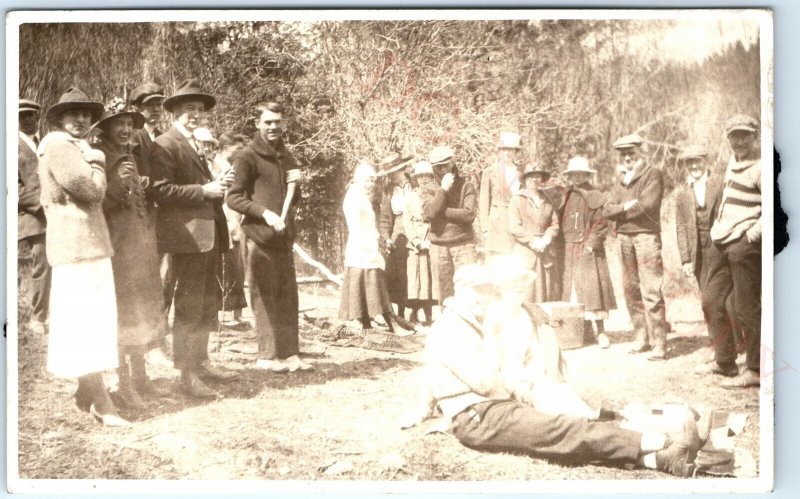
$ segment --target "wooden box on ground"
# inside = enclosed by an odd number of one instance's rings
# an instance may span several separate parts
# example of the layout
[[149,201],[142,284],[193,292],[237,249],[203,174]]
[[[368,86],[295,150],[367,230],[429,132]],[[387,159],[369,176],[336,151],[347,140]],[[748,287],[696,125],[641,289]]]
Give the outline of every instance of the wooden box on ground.
[[550,318],[559,322],[561,325],[555,328],[560,348],[564,350],[579,348],[585,346],[588,342],[584,332],[584,305],[560,301],[558,302],[546,302],[537,304]]

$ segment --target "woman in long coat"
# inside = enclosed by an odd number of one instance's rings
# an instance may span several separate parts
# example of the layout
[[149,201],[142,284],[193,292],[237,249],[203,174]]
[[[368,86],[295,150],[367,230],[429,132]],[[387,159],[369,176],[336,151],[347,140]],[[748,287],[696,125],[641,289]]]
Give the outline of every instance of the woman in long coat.
[[425,314],[425,319],[428,324],[432,321],[432,306],[439,300],[438,280],[432,279],[432,274],[430,254],[430,242],[428,235],[430,228],[430,224],[424,221],[420,191],[426,185],[434,180],[434,172],[430,163],[424,161],[416,164],[412,179],[417,184],[406,197],[403,218],[404,231],[408,238],[407,285],[408,302],[412,310],[411,319],[418,321],[418,311],[421,307]]
[[590,182],[591,175],[597,171],[590,168],[588,161],[582,157],[575,157],[570,160],[564,174],[569,185],[561,215],[561,230],[565,244],[562,301],[584,304],[585,310],[585,324],[592,332],[601,348],[607,348],[610,342],[605,334],[603,321],[608,317],[608,311],[617,308],[604,247],[604,243],[608,230],[608,224],[602,215],[602,208],[606,201],[606,196],[594,189]]
[[131,409],[141,409],[147,407],[140,395],[164,395],[147,377],[144,356],[147,345],[163,335],[166,326],[163,312],[163,300],[155,233],[155,206],[146,195],[150,178],[141,176],[130,142],[133,132],[144,125],[143,115],[126,106],[122,100],[116,100],[108,106],[102,118],[93,126],[100,131],[99,141],[94,147],[103,152],[106,158],[106,172],[108,185],[103,205],[114,254],[112,259],[118,315],[119,397]]
[[403,212],[405,208],[405,199],[412,190],[405,169],[412,157],[404,157],[397,153],[393,153],[380,161],[379,165],[381,169],[380,175],[384,177],[385,186],[382,190],[378,228],[381,236],[381,243],[385,249],[386,259],[386,280],[391,303],[397,304],[397,317],[404,318],[405,308],[408,304],[407,289],[407,263],[408,253],[407,244],[408,240],[404,230],[403,219]]
[[537,274],[525,298],[527,303],[539,303],[553,300],[553,274],[554,258],[551,245],[559,230],[559,223],[556,209],[541,191],[541,186],[551,175],[539,166],[530,166],[523,172],[521,180],[524,187],[512,197],[508,210],[509,229],[515,240],[514,252],[522,257],[528,268]]
[[344,198],[343,209],[348,231],[348,236],[345,251],[345,268],[339,314],[341,320],[360,320],[364,331],[371,330],[371,318],[382,314],[391,332],[395,331],[392,324],[392,310],[385,278],[385,260],[380,250],[379,235],[375,218],[375,213],[371,200],[371,193],[375,185],[376,173],[374,167],[363,161],[357,166]]
[[55,376],[79,379],[75,400],[80,409],[90,412],[99,421],[108,426],[130,426],[129,422],[119,417],[104,385],[102,372],[118,367],[117,344],[117,308],[111,258],[113,251],[102,206],[106,190],[105,158],[103,153],[90,147],[84,138],[90,127],[103,113],[103,105],[90,99],[78,88],[70,88],[46,113],[47,120],[54,130],[44,137],[38,149],[42,204],[47,218],[46,251],[52,270],[47,368]]

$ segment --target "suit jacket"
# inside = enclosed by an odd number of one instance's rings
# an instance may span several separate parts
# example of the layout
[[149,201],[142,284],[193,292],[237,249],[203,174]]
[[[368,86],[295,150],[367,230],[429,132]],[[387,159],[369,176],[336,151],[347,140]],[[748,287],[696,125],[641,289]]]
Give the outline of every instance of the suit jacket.
[[228,249],[229,243],[226,220],[222,208],[222,200],[212,200],[204,198],[202,186],[213,180],[205,161],[200,157],[186,138],[174,126],[157,138],[153,146],[151,157],[152,197],[159,205],[156,230],[159,253],[197,253],[210,251],[216,242],[221,250]]
[[[699,256],[698,247],[696,204],[693,186],[684,185],[677,191],[675,200],[676,206],[676,227],[679,255],[682,263],[696,263]],[[719,204],[723,186],[721,178],[717,175],[709,174],[706,184],[706,207],[708,205],[712,224],[716,211],[715,207]]]
[[[616,223],[617,232],[626,234],[649,233],[660,233],[660,213],[664,188],[662,171],[652,166],[643,164],[638,166],[630,183],[626,186],[621,180],[612,187],[610,198],[604,207],[603,215]],[[622,208],[625,203],[636,198],[639,202],[626,211]]]
[[46,220],[40,200],[41,190],[38,174],[38,158],[35,151],[21,138],[19,138],[18,181],[18,191],[19,195],[18,208],[18,240],[42,234],[46,232]]
[[481,231],[488,233],[484,243],[487,250],[506,253],[514,247],[514,239],[509,229],[508,209],[513,193],[506,180],[499,162],[486,168],[481,176],[479,206]]

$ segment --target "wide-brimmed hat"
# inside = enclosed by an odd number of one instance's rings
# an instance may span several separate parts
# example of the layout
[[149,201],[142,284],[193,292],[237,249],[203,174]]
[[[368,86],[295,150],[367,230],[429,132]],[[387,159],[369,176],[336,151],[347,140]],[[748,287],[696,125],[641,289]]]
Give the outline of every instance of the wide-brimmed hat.
[[379,176],[383,176],[391,174],[402,169],[414,159],[412,155],[405,156],[397,152],[394,152],[382,158],[378,163],[380,170]]
[[83,91],[76,87],[71,87],[62,95],[57,103],[48,108],[46,115],[46,121],[52,125],[55,125],[58,119],[64,112],[74,109],[86,109],[90,111],[92,122],[99,120],[104,111],[104,105],[100,102],[91,100]]
[[422,175],[434,175],[433,166],[427,161],[420,161],[415,165],[415,169],[411,175],[414,177]]
[[690,145],[683,149],[677,158],[679,162],[682,162],[691,159],[705,159],[708,154],[707,150],[703,147],[699,145]]
[[182,82],[171,96],[164,101],[163,106],[166,110],[172,112],[175,105],[182,101],[189,100],[199,100],[204,103],[206,111],[214,107],[216,103],[216,98],[201,87],[200,82],[196,79],[189,79]]
[[642,146],[643,140],[641,136],[635,133],[633,134],[626,135],[617,139],[611,146],[615,149],[625,149]]
[[144,116],[132,107],[128,105],[120,98],[116,98],[106,106],[104,111],[101,116],[92,126],[93,129],[102,128],[114,119],[123,116],[128,116],[133,117],[134,127],[138,129],[143,127],[145,120]]
[[26,112],[38,112],[42,109],[40,105],[34,101],[27,99],[19,99],[19,113]]
[[591,168],[588,159],[580,156],[577,156],[570,159],[567,166],[567,169],[562,172],[566,174],[574,172],[597,173],[597,170]]
[[521,149],[521,137],[519,134],[511,132],[502,132],[499,137],[497,145],[497,148],[504,149]]
[[437,146],[430,151],[428,160],[434,166],[441,163],[444,163],[452,159],[454,151],[451,147],[447,146]]
[[758,121],[751,117],[743,114],[738,114],[727,119],[725,125],[726,135],[730,134],[734,131],[741,130],[754,133],[759,129]]
[[158,98],[163,99],[165,96],[163,89],[159,84],[152,82],[147,82],[134,88],[130,95],[130,102],[134,105],[141,105],[152,99]]
[[529,164],[531,165],[526,166],[521,175],[519,179],[524,180],[528,176],[536,174],[541,175],[546,179],[550,178],[551,174],[546,170],[542,166],[534,164]]

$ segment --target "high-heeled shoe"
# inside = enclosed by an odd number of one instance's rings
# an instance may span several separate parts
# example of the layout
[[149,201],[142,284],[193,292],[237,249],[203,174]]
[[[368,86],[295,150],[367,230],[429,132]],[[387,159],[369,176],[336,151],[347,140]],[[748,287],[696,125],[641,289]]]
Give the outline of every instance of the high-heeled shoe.
[[92,416],[99,422],[106,426],[115,427],[128,427],[132,426],[132,423],[115,414],[99,414],[96,409],[94,404],[91,404],[89,411]]

